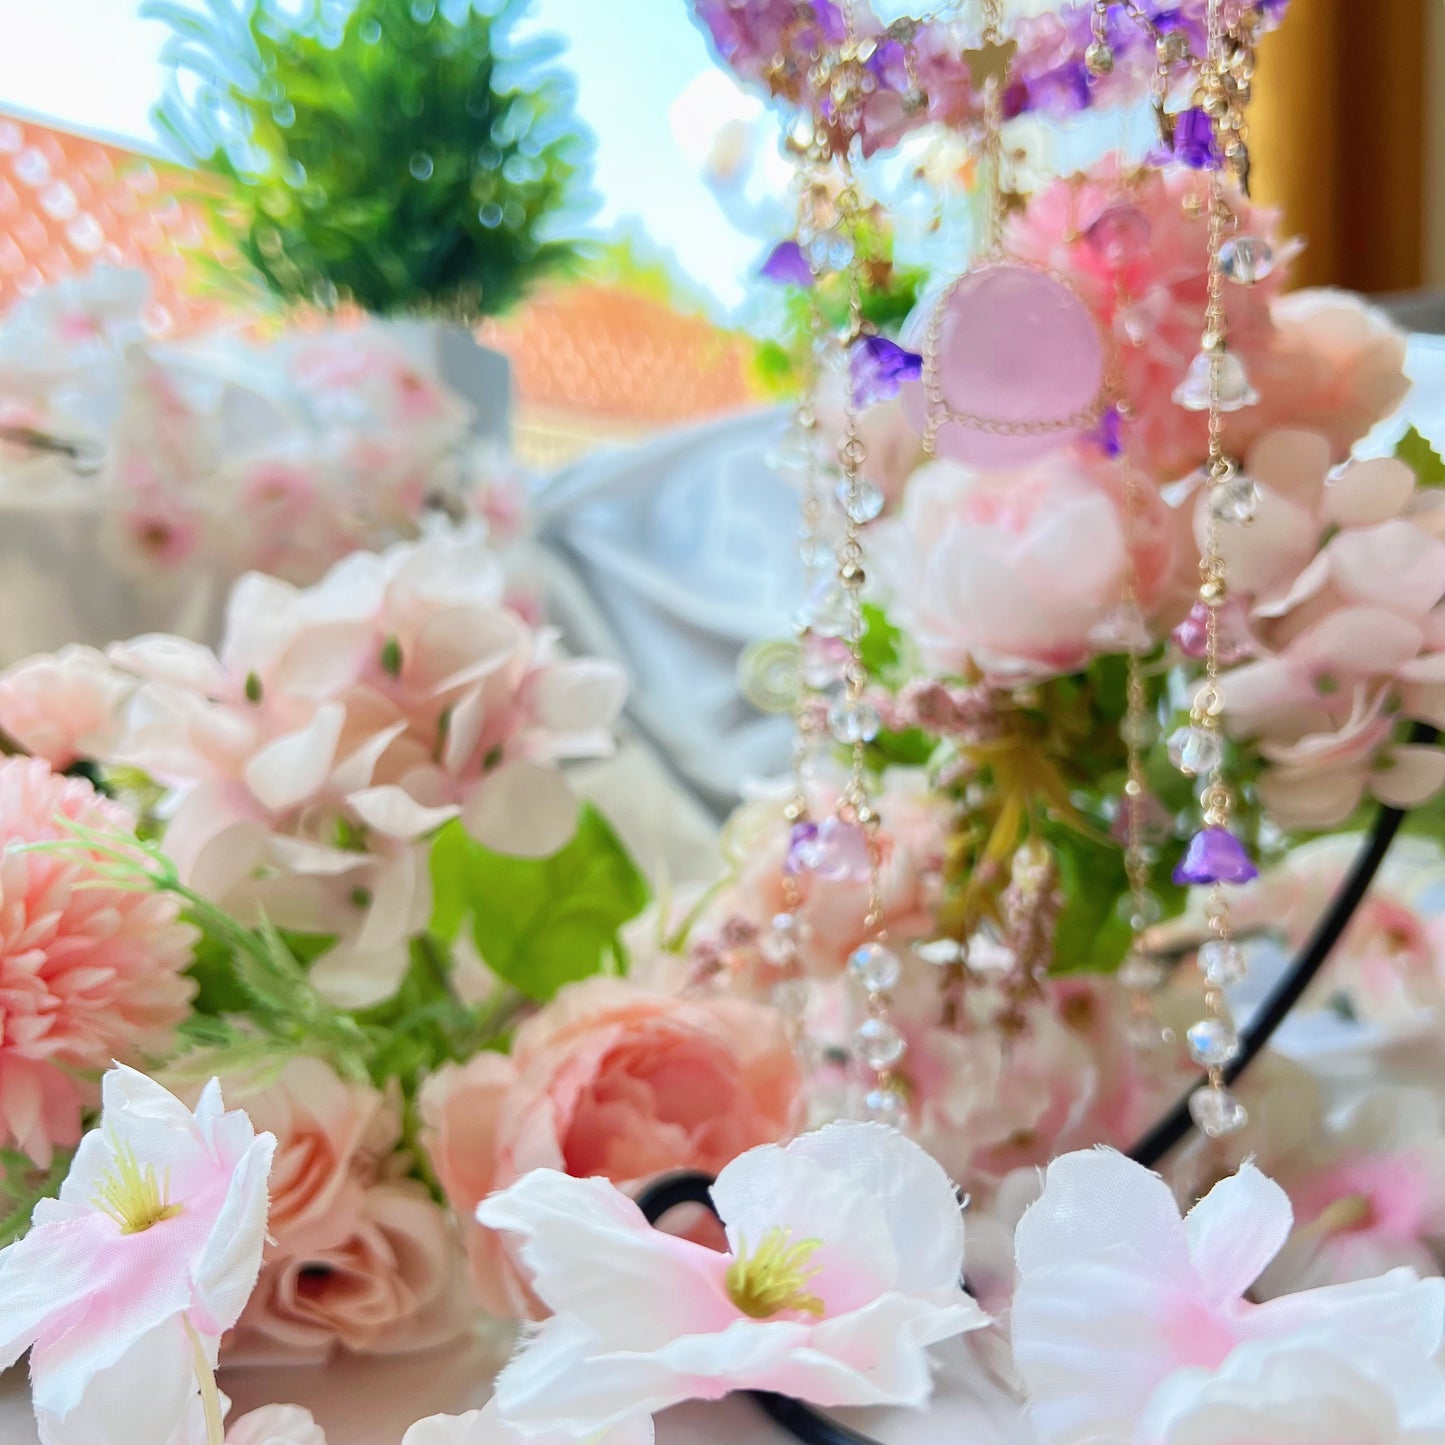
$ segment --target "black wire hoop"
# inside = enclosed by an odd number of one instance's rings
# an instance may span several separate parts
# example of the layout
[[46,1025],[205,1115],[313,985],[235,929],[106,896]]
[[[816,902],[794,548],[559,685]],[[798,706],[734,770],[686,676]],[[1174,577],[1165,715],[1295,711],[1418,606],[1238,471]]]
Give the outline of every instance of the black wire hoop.
[[[1327,962],[1373,882],[1405,819],[1405,810],[1382,806],[1350,871],[1315,930],[1242,1035],[1241,1053],[1226,1071],[1227,1081],[1233,1084],[1255,1060]],[[747,1392],[762,1413],[802,1445],[880,1445],[873,1438],[836,1421],[800,1401],[770,1392]],[[712,1176],[687,1171],[663,1177],[643,1191],[636,1202],[653,1225],[681,1204],[698,1204],[716,1214],[710,1195]],[[1151,1169],[1161,1163],[1194,1127],[1188,1105],[1193,1088],[1127,1153],[1130,1158]],[[1438,729],[1417,723],[1408,740],[1412,744],[1431,744],[1439,739]]]

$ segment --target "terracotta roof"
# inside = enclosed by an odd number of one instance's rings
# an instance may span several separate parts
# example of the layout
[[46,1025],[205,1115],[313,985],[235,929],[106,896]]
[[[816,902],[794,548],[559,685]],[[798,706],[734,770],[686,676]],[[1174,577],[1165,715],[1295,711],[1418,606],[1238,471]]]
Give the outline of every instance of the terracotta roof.
[[186,293],[185,282],[195,253],[205,240],[199,209],[182,198],[196,183],[185,169],[103,140],[80,135],[19,115],[0,115],[0,311],[45,285],[104,263],[142,268],[152,276],[154,298],[148,323],[156,333],[186,331],[214,317],[218,308]]
[[[155,297],[148,323],[156,333],[183,333],[216,319],[222,308],[186,289],[201,247],[208,243],[201,211],[194,201],[195,173],[105,140],[76,134],[32,118],[0,113],[0,312],[42,286],[104,262],[143,268],[152,276]],[[756,399],[748,382],[749,343],[699,317],[681,315],[663,301],[617,287],[580,283],[545,290],[503,322],[488,322],[479,334],[511,358],[519,410],[623,424],[640,432],[744,409]]]
[[524,405],[597,417],[667,425],[702,419],[744,409],[757,401],[749,382],[750,345],[744,338],[722,331],[701,317],[681,315],[660,300],[627,290],[603,285],[574,284],[543,290],[508,319],[484,325],[481,338],[512,358],[517,396]]

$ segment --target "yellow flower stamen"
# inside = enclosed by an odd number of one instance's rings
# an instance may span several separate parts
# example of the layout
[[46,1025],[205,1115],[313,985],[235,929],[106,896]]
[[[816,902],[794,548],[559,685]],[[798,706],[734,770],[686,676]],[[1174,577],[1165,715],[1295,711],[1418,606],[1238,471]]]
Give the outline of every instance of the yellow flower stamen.
[[822,1300],[806,1291],[806,1286],[820,1272],[821,1266],[809,1267],[810,1259],[823,1241],[811,1238],[793,1245],[788,1228],[779,1226],[768,1230],[755,1252],[749,1253],[746,1238],[740,1238],[736,1255],[726,1274],[726,1286],[729,1299],[743,1314],[755,1319],[768,1319],[784,1311],[794,1311],[820,1316],[825,1312]]
[[117,1222],[123,1235],[140,1233],[183,1212],[182,1205],[169,1203],[169,1170],[163,1179],[158,1179],[154,1165],[141,1166],[131,1146],[112,1143],[114,1166],[102,1177],[99,1190],[93,1202],[97,1208]]

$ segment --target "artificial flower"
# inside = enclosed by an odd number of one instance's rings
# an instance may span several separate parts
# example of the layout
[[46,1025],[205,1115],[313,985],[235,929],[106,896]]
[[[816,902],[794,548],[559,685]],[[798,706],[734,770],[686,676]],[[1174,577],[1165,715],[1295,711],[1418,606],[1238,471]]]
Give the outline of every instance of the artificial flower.
[[326,1435],[309,1411],[295,1405],[275,1404],[264,1406],[241,1417],[226,1428],[225,1445],[327,1445]]
[[1341,1354],[1375,1346],[1405,1352],[1423,1365],[1438,1349],[1445,1331],[1445,1281],[1420,1279],[1409,1269],[1397,1269],[1381,1278],[1321,1288],[1254,1305],[1244,1295],[1284,1245],[1293,1222],[1286,1193],[1249,1163],[1214,1187],[1184,1219],[1163,1179],[1110,1150],[1068,1154],[1049,1165],[1042,1196],[1021,1219],[1015,1240],[1019,1280],[1012,1312],[1013,1357],[1028,1389],[1031,1421],[1043,1445],[1135,1437],[1135,1426],[1159,1391],[1184,1370],[1218,1371],[1243,1344],[1299,1342],[1315,1330],[1330,1336]]
[[589,1435],[688,1399],[716,1399],[741,1388],[769,1390],[824,1405],[923,1404],[933,1387],[926,1346],[985,1325],[988,1319],[962,1289],[963,1219],[953,1187],[939,1166],[906,1138],[882,1126],[844,1121],[792,1141],[751,1150],[723,1169],[711,1192],[727,1233],[728,1250],[721,1252],[653,1230],[634,1203],[606,1182],[537,1169],[477,1208],[482,1223],[514,1234],[538,1295],[553,1313],[496,1382],[499,1409],[522,1429],[553,1428]]
[[[599,976],[567,987],[517,1030],[510,1057],[487,1051],[463,1065],[447,1066],[425,1084],[421,1097],[424,1137],[434,1168],[458,1217],[470,1221],[478,1203],[537,1167],[634,1188],[671,1169],[695,1169],[714,1174],[751,1147],[786,1137],[799,1118],[802,1082],[781,1015],[756,1003],[721,997],[674,998],[619,979]],[[533,1312],[536,1307],[502,1238],[469,1222],[467,1236],[474,1280],[484,1306],[499,1315]]]
[[235,1323],[256,1280],[266,1230],[267,1178],[275,1140],[254,1130],[243,1112],[225,1112],[218,1085],[208,1084],[194,1113],[157,1083],[132,1069],[119,1067],[105,1075],[101,1124],[82,1141],[57,1199],[38,1204],[28,1234],[0,1253],[0,1370],[30,1349],[32,1392],[42,1445],[169,1445],[183,1425],[202,1375],[209,1381],[221,1336]]
[[109,760],[141,769],[166,788],[166,848],[185,882],[245,918],[263,913],[280,927],[335,939],[311,969],[313,982],[336,1001],[357,1008],[389,996],[406,970],[409,939],[424,926],[431,906],[426,841],[444,822],[458,816],[473,837],[500,851],[539,858],[561,848],[576,827],[577,801],[559,763],[608,753],[624,689],[619,670],[597,659],[562,659],[551,631],[535,632],[502,602],[506,578],[480,532],[463,530],[344,560],[314,587],[303,589],[256,573],[243,578],[232,593],[224,642],[218,654],[176,638],[146,637],[111,649],[114,665],[138,681]]
[[40,655],[22,660],[0,674],[0,729],[33,755],[44,758],[55,771],[63,771],[79,761],[106,753],[113,744],[118,714],[131,685],[99,652],[89,647],[69,645],[52,655]]
[[882,574],[892,593],[890,616],[914,638],[923,664],[936,672],[963,676],[977,671],[1002,682],[1051,676],[1080,669],[1097,653],[1120,650],[1112,626],[1132,583],[1143,619],[1174,604],[1182,587],[1184,540],[1178,518],[1153,495],[1140,497],[1140,515],[1132,532],[1126,526],[1121,473],[1117,465],[1066,448],[1015,472],[980,475],[945,460],[928,464],[911,478],[895,524],[882,544]]
[[270,1236],[255,1290],[225,1348],[227,1364],[322,1362],[341,1349],[368,1354],[408,1353],[445,1343],[465,1331],[471,1316],[458,1245],[447,1218],[420,1183],[405,1177],[406,1157],[398,1153],[403,1125],[398,1102],[365,1083],[343,1080],[321,1060],[302,1056],[250,1075],[225,1075],[221,1081],[227,1098],[241,1105],[256,1126],[270,1132],[277,1141],[271,1180]]
[[122,807],[100,796],[86,780],[53,774],[43,759],[0,759],[0,1078],[0,1145],[15,1145],[42,1166],[49,1163],[54,1146],[74,1144],[80,1137],[82,1112],[98,1095],[92,1080],[114,1059],[131,1060],[169,1047],[195,988],[186,975],[196,931],[180,921],[175,898],[103,882],[99,868],[111,862],[70,831],[76,826],[92,832],[100,848],[135,852],[133,820]]

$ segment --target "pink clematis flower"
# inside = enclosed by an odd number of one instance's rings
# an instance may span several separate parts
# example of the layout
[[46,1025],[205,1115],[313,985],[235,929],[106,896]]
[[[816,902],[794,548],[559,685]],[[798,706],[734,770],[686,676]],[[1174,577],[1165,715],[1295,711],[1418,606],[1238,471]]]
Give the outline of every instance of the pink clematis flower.
[[739,1157],[719,1175],[712,1194],[727,1231],[728,1253],[653,1231],[633,1202],[604,1181],[537,1170],[480,1205],[477,1218],[490,1227],[515,1232],[538,1295],[555,1313],[498,1379],[497,1400],[504,1417],[526,1430],[550,1427],[587,1435],[689,1399],[716,1399],[741,1388],[771,1390],[824,1405],[923,1404],[932,1389],[926,1346],[984,1326],[989,1319],[961,1288],[963,1220],[953,1188],[939,1165],[903,1136],[877,1125],[839,1122],[784,1146],[763,1146]]
[[[575,1445],[575,1437],[560,1431],[546,1430],[524,1433],[502,1419],[494,1396],[485,1407],[457,1416],[436,1415],[419,1421],[408,1429],[400,1445],[529,1445]],[[629,1419],[613,1429],[593,1438],[592,1445],[652,1445],[654,1434],[652,1420],[648,1415]]]
[[220,1336],[234,1324],[256,1281],[266,1229],[267,1179],[275,1140],[255,1133],[243,1112],[224,1113],[218,1085],[208,1085],[194,1114],[156,1082],[123,1066],[105,1076],[102,1121],[81,1143],[58,1199],[39,1203],[26,1236],[0,1252],[0,1368],[7,1368],[30,1348],[33,1397],[42,1445],[167,1445],[183,1429],[197,1389],[210,1390]]
[[[1250,1164],[1219,1184],[1183,1219],[1168,1187],[1158,1176],[1111,1151],[1069,1154],[1049,1165],[1042,1198],[1022,1217],[1015,1240],[1019,1278],[1012,1315],[1014,1358],[1031,1397],[1031,1419],[1042,1445],[1136,1438],[1135,1427],[1160,1389],[1184,1371],[1220,1372],[1239,1347],[1268,1341],[1279,1345],[1322,1330],[1345,1352],[1370,1347],[1404,1351],[1423,1365],[1439,1347],[1445,1331],[1445,1281],[1420,1279],[1410,1270],[1253,1304],[1243,1295],[1284,1245],[1293,1221],[1286,1193]],[[1256,1437],[1214,1437],[1239,1442]]]

